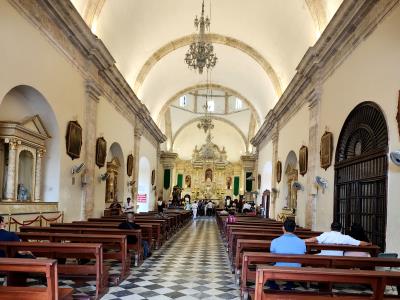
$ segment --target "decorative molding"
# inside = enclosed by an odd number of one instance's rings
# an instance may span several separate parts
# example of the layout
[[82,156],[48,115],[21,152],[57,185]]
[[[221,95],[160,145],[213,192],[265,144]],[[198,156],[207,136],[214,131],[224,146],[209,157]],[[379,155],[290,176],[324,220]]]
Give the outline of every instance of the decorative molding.
[[115,61],[106,47],[103,42],[94,35],[74,7],[70,1],[41,0],[32,1],[18,0],[8,0],[14,7],[19,12],[32,23],[39,30],[46,36],[51,44],[69,59],[71,63],[81,72],[83,77],[95,81],[108,99],[133,125],[136,118],[140,119],[151,136],[159,143],[165,142],[166,138],[157,126],[151,117],[147,108],[137,97],[116,66]]
[[[278,97],[282,95],[282,87],[278,75],[271,65],[259,52],[249,45],[235,38],[213,33],[206,34],[208,40],[212,43],[220,44],[238,49],[250,56],[263,68],[270,80]],[[174,40],[161,47],[150,56],[142,67],[137,76],[133,91],[138,92],[143,83],[153,66],[165,56],[179,48],[187,46],[197,37],[194,33]]]
[[[271,139],[271,131],[274,127],[274,123],[279,119],[279,127],[284,126],[297,111],[308,101],[309,105],[313,105],[313,101],[320,98],[318,94],[320,92],[319,87],[346,58],[376,27],[388,13],[394,7],[399,4],[399,0],[376,1],[364,0],[350,0],[344,1],[314,46],[309,48],[297,67],[297,72],[273,109],[267,115],[264,122],[250,143],[257,147],[266,139]],[[312,93],[316,93],[315,98]]]
[[86,83],[86,92],[90,99],[91,99],[98,103],[102,94],[102,91],[100,87],[95,81],[91,80],[87,80]]

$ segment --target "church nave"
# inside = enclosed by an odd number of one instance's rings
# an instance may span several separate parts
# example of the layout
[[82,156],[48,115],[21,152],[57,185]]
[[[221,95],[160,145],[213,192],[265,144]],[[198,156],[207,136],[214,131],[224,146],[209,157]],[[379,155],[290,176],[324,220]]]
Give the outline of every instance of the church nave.
[[152,257],[148,259],[138,268],[132,268],[131,275],[117,286],[110,288],[108,293],[102,298],[103,300],[126,299],[132,300],[141,299],[163,300],[174,299],[190,300],[195,299],[240,299],[238,289],[234,282],[234,276],[230,271],[229,262],[215,219],[203,217],[190,223],[160,249],[155,251]]

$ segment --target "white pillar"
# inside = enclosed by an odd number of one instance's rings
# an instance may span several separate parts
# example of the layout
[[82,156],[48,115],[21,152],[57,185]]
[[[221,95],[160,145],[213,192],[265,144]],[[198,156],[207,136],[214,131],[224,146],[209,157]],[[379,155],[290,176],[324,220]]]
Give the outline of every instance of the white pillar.
[[9,201],[15,201],[16,197],[15,198],[15,194],[16,186],[15,188],[16,167],[16,161],[17,145],[17,141],[13,140],[10,140],[9,143],[8,165],[7,171],[7,175],[6,196],[6,200]]
[[41,193],[41,183],[42,163],[42,159],[45,152],[45,150],[43,149],[38,149],[36,153],[36,159],[35,178],[35,182],[34,199],[32,199],[36,202],[40,202],[42,200],[40,199]]
[[134,207],[134,211],[137,212],[137,204],[138,184],[139,176],[138,178],[139,172],[139,165],[140,145],[141,137],[142,137],[144,129],[143,130],[143,126],[141,123],[137,122],[135,127],[134,130],[134,162],[133,179],[135,183],[132,187],[132,202]]

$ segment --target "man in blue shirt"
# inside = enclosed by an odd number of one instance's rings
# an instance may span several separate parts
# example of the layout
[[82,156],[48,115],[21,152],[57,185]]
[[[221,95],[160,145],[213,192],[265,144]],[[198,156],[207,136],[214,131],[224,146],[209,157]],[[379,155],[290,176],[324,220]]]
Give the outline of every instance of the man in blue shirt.
[[[9,231],[5,230],[5,226],[4,217],[2,216],[0,216],[0,241],[20,241],[19,237],[14,233]],[[3,250],[0,250],[0,257],[5,257],[5,254]]]
[[[305,242],[294,234],[296,227],[296,222],[292,219],[286,219],[282,227],[284,234],[281,236],[272,240],[270,248],[270,252],[280,254],[299,254],[301,255],[306,253],[306,247]],[[297,263],[277,262],[274,266],[287,267],[301,267],[301,264]],[[273,281],[269,281],[268,286],[273,289],[279,289],[279,286]],[[288,282],[285,287],[286,290],[291,290],[294,286],[292,282]]]

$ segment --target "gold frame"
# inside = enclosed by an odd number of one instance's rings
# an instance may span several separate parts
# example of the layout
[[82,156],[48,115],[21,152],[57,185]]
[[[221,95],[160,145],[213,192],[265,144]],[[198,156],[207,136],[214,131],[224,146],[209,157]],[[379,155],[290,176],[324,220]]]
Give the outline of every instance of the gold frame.
[[303,176],[307,173],[308,167],[308,147],[304,145],[300,148],[299,153],[299,173]]
[[105,166],[106,158],[107,143],[103,136],[96,139],[96,165],[100,168]]
[[326,131],[321,138],[320,153],[320,162],[321,168],[325,169],[325,170],[330,167],[332,162],[333,146],[333,133],[329,132]]
[[80,156],[82,145],[82,128],[77,121],[69,121],[67,126],[66,141],[66,149],[67,155],[71,157],[72,160],[79,158],[80,158]]

